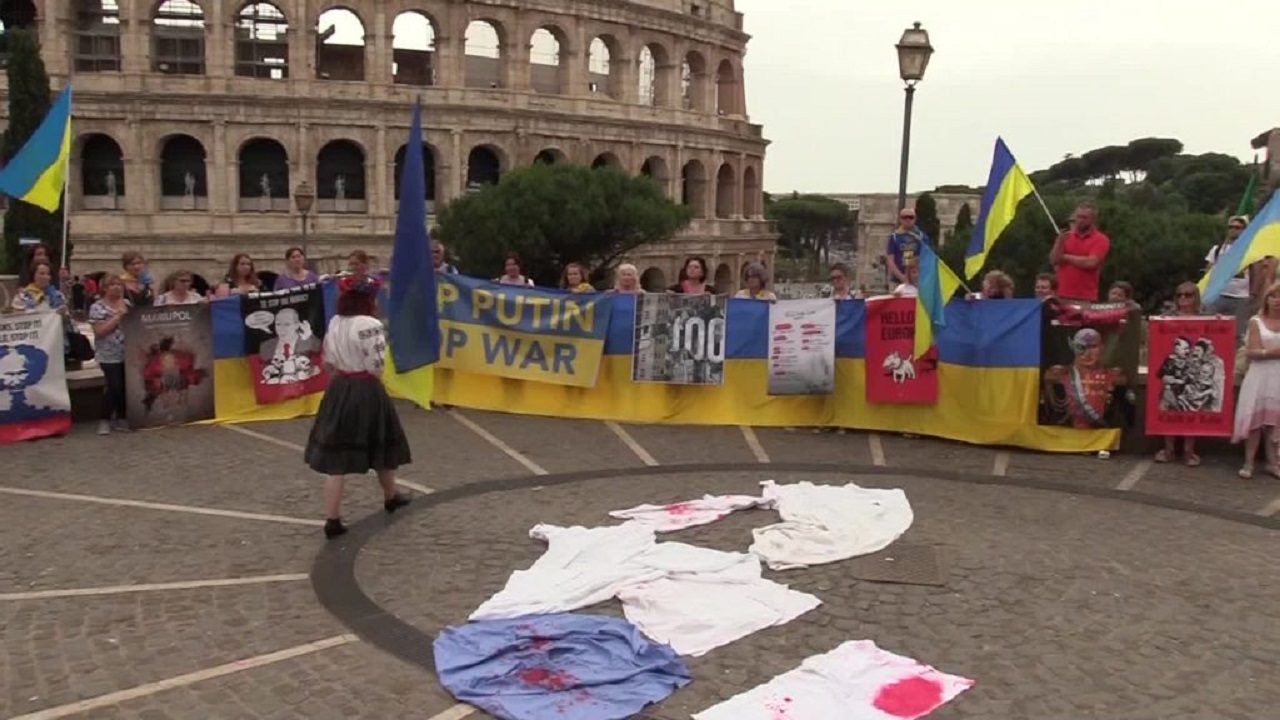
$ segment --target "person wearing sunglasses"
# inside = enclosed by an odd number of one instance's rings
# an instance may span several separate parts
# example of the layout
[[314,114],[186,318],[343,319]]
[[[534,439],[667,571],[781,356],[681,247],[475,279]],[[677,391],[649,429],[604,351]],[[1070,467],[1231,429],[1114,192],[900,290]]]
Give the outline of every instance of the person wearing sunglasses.
[[[1251,295],[1251,274],[1261,275],[1262,267],[1256,274],[1252,266],[1243,270],[1228,282],[1221,295],[1206,308],[1210,314],[1232,316],[1236,322],[1236,346],[1240,348],[1244,343],[1252,310]],[[1211,270],[1216,264],[1229,250],[1248,225],[1248,218],[1244,216],[1229,217],[1226,238],[1209,250],[1205,258],[1207,264],[1206,271]],[[1262,265],[1260,260],[1255,266]]]
[[891,284],[908,284],[907,267],[914,264],[921,244],[929,244],[931,240],[926,233],[916,226],[917,214],[913,208],[904,208],[899,213],[899,223],[896,230],[890,236],[886,248],[885,259],[886,267],[890,275]]

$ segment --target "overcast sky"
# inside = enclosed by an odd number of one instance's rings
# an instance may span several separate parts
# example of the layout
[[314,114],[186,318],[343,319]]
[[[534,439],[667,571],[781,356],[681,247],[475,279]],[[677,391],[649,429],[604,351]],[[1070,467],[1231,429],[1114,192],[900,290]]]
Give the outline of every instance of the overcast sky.
[[1280,121],[1280,40],[1280,3],[1275,0],[1219,0],[1212,2],[1137,0],[897,0],[735,0],[752,37],[746,61],[747,103],[752,122],[762,123],[770,145],[764,176],[767,191],[897,192],[903,101],[894,45],[914,20],[922,23],[937,51],[916,94],[909,189],[926,190],[941,184],[984,184],[996,135],[1002,135],[1027,171],[1044,168],[1066,155],[1146,136],[1174,137],[1184,142],[1188,152],[1221,151],[1251,160],[1250,140]]

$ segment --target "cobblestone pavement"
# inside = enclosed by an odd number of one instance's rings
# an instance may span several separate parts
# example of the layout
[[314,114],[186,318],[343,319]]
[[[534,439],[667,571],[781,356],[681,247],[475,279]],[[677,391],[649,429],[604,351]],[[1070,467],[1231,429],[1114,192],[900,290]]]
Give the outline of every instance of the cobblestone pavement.
[[[948,568],[948,585],[938,588],[858,582],[834,565],[775,576],[824,600],[824,607],[788,625],[760,633],[689,663],[696,681],[655,710],[654,717],[679,718],[754,685],[843,640],[865,638],[979,682],[975,689],[933,717],[1261,717],[1280,702],[1280,687],[1269,678],[1280,650],[1280,565],[1274,529],[1149,504],[1016,486],[1045,482],[1122,492],[1136,501],[1175,501],[1263,518],[1280,512],[1280,481],[1261,475],[1248,483],[1235,477],[1236,458],[1208,458],[1201,468],[1152,464],[1138,457],[1049,456],[883,434],[815,434],[807,430],[634,426],[457,411],[402,409],[402,418],[419,458],[404,476],[413,485],[444,491],[492,479],[599,469],[600,478],[465,498],[394,519],[362,549],[355,570],[361,586],[377,603],[428,634],[458,621],[542,550],[526,533],[535,522],[599,524],[609,509],[712,492],[750,492],[760,480],[833,482],[905,487],[918,517],[905,542],[941,546]],[[229,427],[201,426],[101,437],[80,426],[71,437],[0,448],[0,523],[7,529],[0,550],[0,717],[51,718],[481,718],[453,702],[427,673],[361,641],[319,604],[306,576],[320,547],[320,480],[300,463],[308,420]],[[766,514],[750,513],[676,535],[682,541],[740,551]],[[731,470],[610,478],[610,471],[690,463],[742,464]],[[375,482],[350,482],[345,512],[352,520],[380,511]],[[875,470],[860,476],[774,470],[787,462]],[[985,485],[928,477],[935,468],[940,478],[959,472],[1013,484]]]

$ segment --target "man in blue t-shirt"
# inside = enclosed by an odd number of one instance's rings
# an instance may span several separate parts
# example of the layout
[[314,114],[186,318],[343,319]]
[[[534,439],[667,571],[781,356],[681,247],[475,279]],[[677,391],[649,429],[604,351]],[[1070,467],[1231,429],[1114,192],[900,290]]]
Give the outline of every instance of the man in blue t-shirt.
[[931,238],[916,226],[916,211],[911,208],[903,208],[899,214],[899,226],[890,236],[887,244],[885,256],[887,269],[890,275],[891,285],[908,282],[906,271],[908,264],[914,262],[919,252],[919,245],[923,243],[928,244]]

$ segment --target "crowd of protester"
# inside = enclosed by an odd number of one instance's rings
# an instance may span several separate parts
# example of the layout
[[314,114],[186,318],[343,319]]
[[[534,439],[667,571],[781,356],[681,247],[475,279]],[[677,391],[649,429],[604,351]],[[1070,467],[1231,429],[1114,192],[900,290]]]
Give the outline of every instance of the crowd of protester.
[[[95,357],[104,377],[104,400],[99,433],[125,431],[123,320],[136,307],[193,304],[235,295],[303,286],[325,278],[308,268],[306,253],[299,247],[291,247],[283,254],[284,265],[269,288],[249,253],[234,254],[220,283],[201,289],[196,287],[196,275],[184,269],[172,273],[157,285],[141,253],[125,253],[119,271],[81,278],[53,265],[46,246],[30,247],[22,265],[19,289],[12,301],[12,311],[54,310],[65,317],[67,359],[74,364]],[[1267,257],[1240,272],[1212,304],[1203,306],[1195,282],[1180,282],[1167,315],[1225,315],[1235,319],[1237,342],[1237,374],[1244,376],[1238,396],[1234,440],[1245,442],[1245,462],[1238,474],[1251,478],[1258,448],[1264,447],[1267,473],[1280,478],[1275,429],[1280,423],[1280,286],[1275,283],[1276,259]],[[1111,242],[1098,226],[1097,208],[1085,202],[1075,209],[1070,226],[1056,238],[1047,260],[1052,269],[1036,276],[1032,293],[1040,300],[1098,302],[1102,272]],[[895,297],[918,296],[920,245],[934,242],[916,223],[915,209],[904,207],[885,247],[885,264]],[[687,295],[717,294],[717,287],[709,281],[706,260],[695,256],[686,259],[668,293]],[[775,301],[778,296],[768,288],[769,272],[758,261],[744,267],[742,285],[733,297]],[[1015,298],[1014,280],[999,269],[984,274],[979,291],[966,293],[967,300],[993,300]],[[829,297],[836,300],[864,299],[866,288],[852,289],[853,272],[846,264],[836,262],[829,270]],[[589,281],[589,268],[580,262],[569,262],[563,267],[558,288],[575,294],[598,291]],[[1212,245],[1205,257],[1207,270],[1223,257],[1248,224],[1247,216],[1230,217],[1224,239]],[[608,293],[644,294],[637,267],[626,262],[615,268]],[[495,283],[529,287],[536,285],[523,271],[519,254],[508,253]],[[364,250],[350,252],[344,277],[369,277],[373,264]],[[1135,303],[1133,285],[1118,280],[1106,290],[1105,302]],[[438,273],[457,273],[443,244],[432,245],[433,266]],[[1182,440],[1182,458],[1188,466],[1200,465],[1193,437]],[[1177,442],[1166,437],[1154,461],[1169,462],[1176,458]],[[84,337],[73,317],[85,317],[95,343]]]

